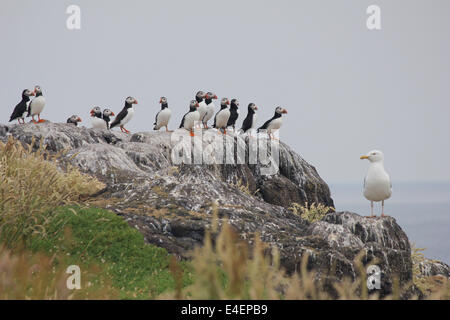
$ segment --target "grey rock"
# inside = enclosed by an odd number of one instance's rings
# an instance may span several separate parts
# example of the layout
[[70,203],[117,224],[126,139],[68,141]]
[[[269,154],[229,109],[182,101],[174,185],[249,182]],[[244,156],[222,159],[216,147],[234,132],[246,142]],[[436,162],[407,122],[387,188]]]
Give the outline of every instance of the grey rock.
[[[26,144],[31,143],[33,137],[42,138],[49,151],[56,152],[66,149],[68,152],[62,162],[78,166],[82,171],[95,176],[107,186],[100,196],[109,200],[105,207],[124,217],[129,224],[139,230],[148,242],[165,248],[170,252],[182,258],[188,258],[189,251],[202,243],[205,232],[211,225],[212,205],[217,204],[220,223],[229,222],[243,238],[251,243],[256,233],[263,241],[279,248],[282,266],[290,273],[298,271],[303,256],[308,253],[308,268],[317,271],[317,278],[330,282],[330,293],[333,291],[331,283],[347,277],[354,279],[359,275],[354,260],[358,253],[363,252],[362,263],[367,266],[375,261],[382,271],[383,282],[381,294],[388,294],[392,288],[393,277],[398,277],[403,284],[412,279],[411,253],[408,238],[393,218],[368,219],[351,212],[329,213],[322,221],[311,223],[290,212],[289,207],[294,203],[318,203],[333,207],[328,186],[320,177],[315,169],[284,143],[280,143],[279,172],[269,176],[262,174],[262,168],[259,164],[195,165],[186,164],[174,165],[171,155],[174,146],[169,132],[144,132],[127,135],[119,132],[95,130],[66,124],[45,123],[38,125],[31,124],[6,126],[0,126],[0,140],[6,141],[9,134]],[[250,148],[248,138],[245,147]]]

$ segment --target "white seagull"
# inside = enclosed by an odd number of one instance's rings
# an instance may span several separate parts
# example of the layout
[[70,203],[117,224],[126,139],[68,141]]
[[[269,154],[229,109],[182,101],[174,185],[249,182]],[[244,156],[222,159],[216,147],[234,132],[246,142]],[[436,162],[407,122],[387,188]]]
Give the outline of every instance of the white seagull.
[[364,194],[365,198],[371,201],[371,218],[376,217],[373,213],[373,202],[382,202],[382,212],[381,217],[384,217],[384,201],[390,198],[392,193],[392,186],[390,178],[388,174],[385,170],[383,161],[384,159],[384,155],[381,151],[377,150],[373,150],[366,155],[361,156],[360,159],[367,159],[370,161],[370,165],[368,171],[364,180]]

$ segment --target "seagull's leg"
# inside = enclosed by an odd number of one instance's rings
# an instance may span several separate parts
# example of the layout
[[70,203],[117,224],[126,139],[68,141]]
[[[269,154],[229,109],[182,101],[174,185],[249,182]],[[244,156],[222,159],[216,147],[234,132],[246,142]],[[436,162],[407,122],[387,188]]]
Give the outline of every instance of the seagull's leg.
[[194,137],[194,132],[191,128],[190,132],[190,136],[193,137]]
[[373,214],[374,206],[373,201],[371,201],[371,218],[375,217],[374,212]]
[[382,210],[381,217],[385,217],[384,212],[384,200],[382,200]]
[[36,116],[34,115],[32,115],[32,121],[33,123],[37,123],[34,117]]

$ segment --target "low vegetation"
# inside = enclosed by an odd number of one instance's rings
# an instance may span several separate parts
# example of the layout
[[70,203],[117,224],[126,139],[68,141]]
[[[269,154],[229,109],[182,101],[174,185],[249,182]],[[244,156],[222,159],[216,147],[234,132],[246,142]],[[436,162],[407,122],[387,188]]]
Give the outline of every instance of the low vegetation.
[[334,211],[334,207],[329,207],[322,204],[313,203],[309,206],[307,202],[304,206],[297,203],[293,203],[289,209],[293,214],[298,215],[302,218],[312,223],[318,221],[322,220],[325,215],[330,212]]
[[[69,165],[64,172],[58,167],[57,163],[61,154],[51,155],[45,151],[42,140],[37,150],[33,151],[31,146],[24,148],[21,143],[10,138],[6,144],[0,141],[0,242],[11,248],[29,240],[30,236],[38,233],[43,235],[47,232],[46,228],[51,218],[55,214],[54,209],[61,205],[74,203],[101,190],[104,186],[95,179],[82,173]],[[34,138],[31,145],[35,145]]]

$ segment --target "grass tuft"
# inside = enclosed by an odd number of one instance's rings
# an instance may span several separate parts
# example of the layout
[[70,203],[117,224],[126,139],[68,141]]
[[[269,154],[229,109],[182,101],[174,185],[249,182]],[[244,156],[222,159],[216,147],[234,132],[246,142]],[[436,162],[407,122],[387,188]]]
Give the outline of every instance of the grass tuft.
[[66,204],[74,204],[86,197],[95,193],[105,186],[96,179],[82,173],[76,168],[69,165],[64,172],[58,166],[58,160],[63,153],[52,155],[47,152],[41,141],[37,150],[33,151],[32,146],[36,144],[34,139],[28,148],[23,147],[21,143],[10,137],[7,143],[0,142],[0,240],[8,247],[12,247],[28,240],[31,235],[38,233],[43,234],[47,232],[46,228],[54,212],[54,208]]

